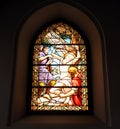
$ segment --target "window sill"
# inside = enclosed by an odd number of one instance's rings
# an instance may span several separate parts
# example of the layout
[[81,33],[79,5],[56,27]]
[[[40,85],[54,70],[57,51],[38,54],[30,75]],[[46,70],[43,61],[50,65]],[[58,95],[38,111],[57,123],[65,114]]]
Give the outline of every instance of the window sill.
[[100,126],[105,126],[105,124],[99,120],[99,119],[94,116],[85,116],[69,115],[60,115],[62,116],[56,115],[51,115],[53,116],[47,115],[29,115],[31,116],[27,116],[23,118],[22,119],[15,122],[10,125],[13,126],[27,126],[29,127],[34,126],[34,127],[38,126],[42,127],[41,126],[45,128],[49,127],[53,127],[57,126],[60,127],[65,126],[70,127],[74,126],[72,127],[80,126],[78,127],[83,126],[87,127]]

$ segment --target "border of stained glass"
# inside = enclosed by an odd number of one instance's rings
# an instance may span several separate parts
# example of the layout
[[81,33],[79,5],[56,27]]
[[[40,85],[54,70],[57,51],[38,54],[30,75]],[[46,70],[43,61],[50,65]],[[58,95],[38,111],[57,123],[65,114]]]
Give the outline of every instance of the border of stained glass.
[[88,53],[86,40],[76,28],[75,28],[70,25],[65,23],[66,22],[55,22],[47,27],[40,33],[38,35],[33,46],[32,79],[32,87],[31,98],[30,111],[34,112],[55,111],[59,112],[64,111],[62,112],[70,111],[89,112],[91,109],[92,102],[90,98],[92,93],[90,95],[89,90],[89,77],[88,66],[87,51]]

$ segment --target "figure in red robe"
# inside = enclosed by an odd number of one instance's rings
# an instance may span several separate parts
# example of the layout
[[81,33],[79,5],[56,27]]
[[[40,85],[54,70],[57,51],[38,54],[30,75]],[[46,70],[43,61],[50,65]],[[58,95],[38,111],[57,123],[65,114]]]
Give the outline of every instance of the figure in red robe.
[[69,71],[70,71],[72,80],[72,86],[77,88],[78,87],[77,93],[76,91],[75,94],[71,96],[72,98],[72,104],[74,105],[81,106],[82,104],[82,96],[80,92],[81,82],[82,84],[81,79],[82,75],[81,71],[76,71],[78,70],[74,68],[76,67],[72,67]]

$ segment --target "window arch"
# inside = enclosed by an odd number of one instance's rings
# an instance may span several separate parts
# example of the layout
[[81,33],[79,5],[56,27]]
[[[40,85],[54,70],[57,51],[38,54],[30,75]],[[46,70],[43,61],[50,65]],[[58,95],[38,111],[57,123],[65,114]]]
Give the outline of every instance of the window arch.
[[32,82],[31,105],[31,111],[75,111],[90,112],[91,107],[90,106],[89,101],[92,101],[91,95],[88,94],[88,86],[91,90],[92,87],[90,83],[89,85],[88,68],[88,62],[89,64],[87,57],[87,46],[88,42],[79,29],[76,27],[63,21],[60,21],[53,23],[38,33],[36,38],[35,39],[33,47],[32,78]]

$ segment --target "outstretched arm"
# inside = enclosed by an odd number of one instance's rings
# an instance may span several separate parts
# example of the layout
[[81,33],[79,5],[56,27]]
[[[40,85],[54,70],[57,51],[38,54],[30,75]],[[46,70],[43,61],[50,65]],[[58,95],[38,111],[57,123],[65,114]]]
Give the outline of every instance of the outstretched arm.
[[50,56],[46,55],[48,56],[39,57],[38,59],[40,62],[48,58]]
[[40,62],[48,58],[49,57],[53,57],[50,55],[45,55],[44,53],[40,52],[39,54],[38,61],[40,61]]

